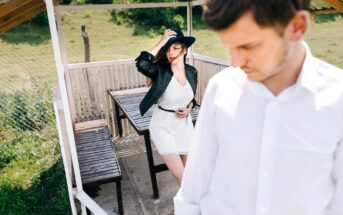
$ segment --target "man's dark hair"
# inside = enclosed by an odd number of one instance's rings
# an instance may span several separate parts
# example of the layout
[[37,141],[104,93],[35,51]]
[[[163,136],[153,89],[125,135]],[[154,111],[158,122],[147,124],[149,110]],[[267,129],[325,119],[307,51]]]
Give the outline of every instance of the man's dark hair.
[[289,22],[294,16],[297,11],[304,10],[309,10],[309,4],[310,0],[207,0],[204,7],[203,18],[208,25],[215,30],[222,30],[230,26],[236,21],[244,14],[249,11],[252,12],[253,15],[257,24],[261,26],[286,26]]

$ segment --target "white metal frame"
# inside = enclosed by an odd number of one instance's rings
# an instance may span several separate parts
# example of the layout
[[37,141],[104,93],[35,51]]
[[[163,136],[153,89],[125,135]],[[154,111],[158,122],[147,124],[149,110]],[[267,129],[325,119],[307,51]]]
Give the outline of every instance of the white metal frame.
[[[151,3],[123,4],[91,5],[75,5],[71,6],[59,5],[54,5],[53,0],[44,0],[46,5],[53,48],[56,67],[58,76],[57,95],[61,95],[55,98],[54,106],[62,156],[65,170],[71,207],[73,215],[77,214],[74,198],[78,199],[81,203],[82,214],[86,214],[86,206],[92,213],[102,215],[107,213],[84,192],[81,179],[79,164],[78,162],[73,129],[73,119],[75,116],[73,109],[73,100],[72,95],[68,95],[67,86],[70,87],[69,75],[67,75],[69,68],[75,68],[81,66],[76,64],[69,65],[66,50],[64,46],[64,38],[62,29],[60,11],[81,10],[104,10],[113,9],[146,8],[169,7],[178,7],[183,6],[187,7],[187,32],[190,37],[192,34],[192,6],[200,5],[204,4],[204,0],[188,1],[189,2]],[[68,141],[70,150],[73,172],[72,176],[75,176],[76,188],[72,188],[72,179],[68,173],[72,172],[66,160],[66,151],[64,147],[64,141]],[[193,53],[191,48],[189,51],[189,57],[193,60]],[[89,63],[89,66],[96,65],[98,63]],[[61,116],[58,111],[63,111],[64,114]],[[63,131],[62,126],[65,126],[66,134]]]
[[[62,11],[67,11],[86,10],[101,10],[120,9],[124,9],[145,8],[155,8],[170,7],[174,7],[187,6],[190,4],[187,2],[160,2],[158,3],[142,3],[122,4],[101,4],[95,5],[97,4],[91,5],[62,5],[56,6],[61,9],[59,10]],[[204,0],[195,0],[191,1],[193,6],[200,5],[204,4]]]
[[[63,63],[62,54],[63,50],[61,45],[56,23],[54,7],[53,0],[45,0],[48,15],[50,31],[54,54],[58,78],[58,89],[61,96],[61,107],[63,107],[65,124],[67,132],[67,139],[69,143],[71,153],[71,157],[73,166],[76,185],[76,190],[70,188],[70,180],[68,187],[69,197],[74,196],[80,200],[81,204],[82,214],[86,214],[86,205],[94,214],[106,214],[93,200],[84,193],[82,185],[80,170],[77,155],[74,136],[73,127],[67,91],[65,78],[65,74],[66,68]],[[64,161],[65,172],[69,170],[69,166],[65,160]],[[74,204],[71,204],[73,214],[76,214],[76,209]],[[62,134],[60,121],[58,124],[59,134]],[[59,139],[62,144],[64,140],[62,136],[60,136]],[[65,154],[61,156],[64,158],[67,156]],[[63,154],[66,151],[61,150]],[[58,107],[60,105],[54,105]],[[74,201],[74,198],[71,200]]]
[[64,134],[62,128],[62,122],[61,118],[64,117],[60,115],[59,111],[63,111],[62,102],[58,97],[60,97],[56,94],[59,94],[59,89],[56,89],[56,93],[55,98],[53,103],[56,119],[56,121],[60,143],[62,158],[63,160],[66,179],[68,190],[69,197],[72,213],[73,215],[77,214],[76,206],[75,205],[73,192],[70,192],[73,190],[72,183],[72,179],[71,177],[72,171],[69,167],[67,160],[66,151],[64,141]]

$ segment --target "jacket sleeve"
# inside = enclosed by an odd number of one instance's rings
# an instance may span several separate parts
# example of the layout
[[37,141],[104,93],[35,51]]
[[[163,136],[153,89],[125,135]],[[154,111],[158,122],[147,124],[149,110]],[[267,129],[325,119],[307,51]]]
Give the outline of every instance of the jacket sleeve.
[[146,51],[144,51],[140,53],[140,55],[135,59],[136,63],[136,66],[139,72],[141,72],[141,73],[149,78],[153,79],[156,77],[157,77],[158,72],[157,65],[153,63],[154,56],[150,53]]
[[197,103],[195,99],[194,97],[190,103],[194,104],[192,105],[192,109],[193,109],[197,106],[201,106],[198,104]]
[[[197,91],[198,79],[198,73],[196,69],[194,67],[194,72],[193,70],[194,74],[195,84],[195,88]],[[193,109],[197,106],[200,106],[195,99],[195,97],[194,97],[191,102],[192,103],[193,103],[192,109]]]

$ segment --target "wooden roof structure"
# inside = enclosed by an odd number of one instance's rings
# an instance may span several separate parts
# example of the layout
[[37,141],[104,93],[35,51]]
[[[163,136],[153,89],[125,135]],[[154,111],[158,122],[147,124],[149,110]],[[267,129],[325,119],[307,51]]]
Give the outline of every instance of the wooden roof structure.
[[[46,6],[43,0],[0,0],[0,34],[5,32],[30,19],[41,12],[46,10]],[[334,12],[339,11],[343,11],[343,0],[311,0],[311,9],[320,13],[322,12],[324,13],[328,11]],[[55,3],[57,3],[61,0],[54,0]]]
[[[44,0],[0,0],[0,33],[3,33],[30,19],[43,11],[46,11],[46,6],[44,2]],[[58,3],[59,0],[54,0],[55,3]]]
[[315,14],[318,13],[334,13],[338,11],[343,11],[343,0],[311,0],[311,3],[310,8]]

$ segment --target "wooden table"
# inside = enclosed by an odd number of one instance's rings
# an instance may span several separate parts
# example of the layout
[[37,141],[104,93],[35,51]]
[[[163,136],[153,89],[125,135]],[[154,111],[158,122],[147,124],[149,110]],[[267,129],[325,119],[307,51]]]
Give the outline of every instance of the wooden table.
[[[144,139],[146,150],[151,180],[153,192],[153,198],[159,198],[159,195],[157,183],[156,174],[163,171],[168,170],[167,166],[165,164],[161,164],[155,165],[154,163],[152,150],[149,129],[149,124],[151,119],[152,113],[153,108],[150,108],[147,113],[142,117],[139,110],[139,105],[141,101],[146,94],[149,88],[135,88],[135,89],[115,91],[108,91],[111,96],[114,109],[114,115],[118,124],[119,135],[122,136],[122,126],[121,119],[127,118],[129,122],[135,130],[139,135],[144,135]],[[199,107],[193,109],[191,115],[194,123],[199,112]]]

